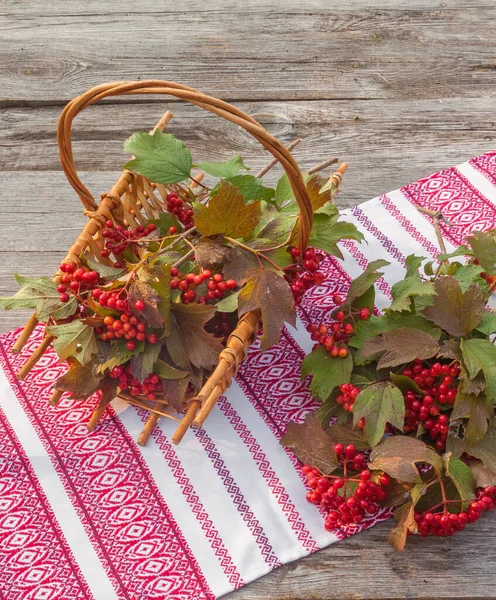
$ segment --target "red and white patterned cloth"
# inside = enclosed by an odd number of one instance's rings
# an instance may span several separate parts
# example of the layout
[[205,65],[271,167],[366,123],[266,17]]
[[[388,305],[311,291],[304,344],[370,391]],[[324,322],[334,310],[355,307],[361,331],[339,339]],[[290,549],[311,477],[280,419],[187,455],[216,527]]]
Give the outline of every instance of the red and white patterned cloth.
[[[305,502],[305,487],[294,457],[278,444],[289,420],[301,421],[309,410],[315,407],[306,382],[300,382],[300,362],[312,345],[304,324],[325,320],[334,291],[345,293],[351,279],[360,273],[370,259],[384,258],[392,263],[377,284],[377,304],[380,309],[388,303],[392,283],[402,274],[405,257],[411,253],[432,258],[438,251],[431,222],[414,208],[416,204],[440,210],[454,226],[442,228],[450,250],[474,229],[487,229],[496,225],[496,152],[491,152],[352,209],[346,213],[366,236],[367,244],[344,243],[345,263],[328,258],[323,265],[329,276],[326,283],[306,295],[300,311],[297,330],[287,327],[279,345],[262,354],[255,343],[230,390],[211,414],[203,430],[189,432],[178,448],[169,441],[176,424],[163,418],[145,449],[134,443],[148,415],[115,400],[97,431],[89,434],[85,427],[95,403],[63,400],[56,409],[47,405],[53,382],[64,370],[51,351],[33,369],[26,381],[17,383],[14,374],[40,340],[39,329],[18,357],[8,353],[19,331],[0,336],[0,445],[0,599],[197,600],[214,599],[261,576],[277,566],[299,558],[359,531],[358,527],[327,534],[318,508]],[[385,512],[362,526],[367,527],[388,516]]]

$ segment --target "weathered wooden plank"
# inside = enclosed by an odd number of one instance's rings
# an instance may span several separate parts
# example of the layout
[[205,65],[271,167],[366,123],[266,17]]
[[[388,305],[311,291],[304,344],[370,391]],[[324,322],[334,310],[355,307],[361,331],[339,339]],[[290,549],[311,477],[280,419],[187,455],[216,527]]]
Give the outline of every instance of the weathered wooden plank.
[[493,515],[486,515],[483,519],[452,538],[410,538],[402,555],[388,546],[386,539],[391,522],[386,522],[310,556],[282,567],[243,588],[225,596],[226,600],[362,600],[384,599],[395,600],[410,598],[429,600],[446,598],[477,600],[495,598],[494,588],[495,578],[493,566],[496,559],[496,528]]
[[61,102],[104,80],[160,78],[176,80],[228,99],[419,98],[494,96],[495,56],[494,22],[496,7],[488,1],[473,3],[442,3],[434,8],[427,2],[401,3],[390,8],[384,0],[370,9],[356,0],[351,8],[335,1],[325,3],[314,0],[310,5],[293,2],[256,3],[256,10],[237,2],[194,3],[183,12],[183,5],[161,10],[150,0],[128,9],[114,2],[107,14],[105,2],[95,10],[70,3],[59,13],[60,0],[47,10],[46,3],[36,0],[25,12],[14,3],[6,3],[0,19],[0,99],[4,101]]

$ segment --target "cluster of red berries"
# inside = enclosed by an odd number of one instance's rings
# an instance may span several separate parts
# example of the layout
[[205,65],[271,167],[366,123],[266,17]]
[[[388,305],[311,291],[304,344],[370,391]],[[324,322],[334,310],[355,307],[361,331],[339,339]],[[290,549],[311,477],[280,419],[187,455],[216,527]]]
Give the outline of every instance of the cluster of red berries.
[[134,243],[147,236],[158,228],[153,222],[149,224],[145,227],[140,225],[135,229],[126,228],[121,225],[114,225],[111,219],[106,222],[106,228],[102,230],[102,235],[105,239],[105,246],[100,253],[103,258],[108,258],[112,252],[115,257],[123,253],[129,245]]
[[211,321],[207,323],[205,329],[216,337],[226,340],[232,331],[235,325],[233,322],[232,314],[226,313],[217,312],[214,317]]
[[444,505],[442,512],[431,512],[436,509],[430,509],[423,513],[415,512],[415,518],[419,534],[424,538],[430,535],[437,536],[451,536],[457,531],[463,530],[467,523],[471,523],[476,521],[480,518],[484,511],[492,511],[496,505],[496,491],[494,486],[484,488],[480,488],[477,493],[477,498],[469,504],[468,510],[464,511],[449,513]]
[[435,447],[441,451],[445,449],[449,426],[449,416],[441,413],[440,405],[454,405],[457,393],[457,378],[460,373],[459,363],[447,364],[435,363],[431,366],[417,359],[413,365],[403,370],[403,375],[412,378],[426,395],[418,395],[412,390],[408,390],[404,394],[406,408],[404,433],[416,432],[421,422],[431,438],[435,442]]
[[156,392],[162,391],[161,380],[158,374],[152,373],[141,382],[133,376],[131,369],[129,365],[121,365],[115,367],[109,372],[109,376],[113,379],[119,379],[119,388],[124,391],[128,390],[132,396],[145,395],[148,400],[156,400]]
[[[344,410],[348,412],[353,413],[353,409],[356,398],[361,391],[352,384],[342,384],[340,387],[341,394],[336,398],[336,402],[341,405]],[[365,426],[365,419],[362,417],[357,423],[357,427],[363,429]]]
[[[307,326],[307,330],[311,335],[311,339],[324,347],[329,354],[333,357],[340,357],[345,358],[348,354],[348,348],[345,346],[354,331],[354,327],[352,323],[345,323],[346,316],[343,311],[338,311],[335,315],[336,320],[329,325],[322,323],[318,325],[310,324]],[[360,320],[365,320],[369,318],[371,313],[368,308],[363,308],[356,314]],[[343,300],[340,295],[335,295],[333,299],[336,305],[341,304]]]
[[[365,457],[363,453],[358,452],[352,443],[345,447],[341,444],[336,444],[333,449],[343,467],[345,475],[341,476],[323,476],[319,469],[306,464],[302,468],[302,472],[306,474],[310,490],[307,495],[307,500],[314,504],[319,505],[327,511],[324,527],[328,531],[333,531],[336,527],[362,523],[366,515],[376,514],[379,510],[378,501],[385,499],[387,494],[384,488],[390,484],[390,479],[388,475],[384,474],[378,477],[376,482],[372,480],[372,473],[365,466]],[[347,477],[350,470],[356,471],[355,476]],[[351,482],[358,485],[353,485],[354,492],[350,490]]]
[[[135,350],[136,346],[136,341],[140,342],[147,340],[150,344],[155,344],[159,341],[157,335],[153,333],[146,334],[146,324],[135,316],[125,312],[118,317],[108,316],[104,317],[104,327],[97,328],[96,331],[102,341],[109,341],[115,339],[123,339],[127,341],[126,346],[127,350],[131,352]],[[142,301],[137,301],[137,304]]]
[[99,276],[97,272],[89,270],[89,271],[81,267],[77,268],[75,264],[71,263],[62,263],[59,268],[62,273],[60,278],[60,282],[57,287],[57,290],[60,295],[59,300],[64,303],[69,301],[70,297],[69,291],[77,295],[82,292],[93,288],[99,282]]
[[185,229],[188,229],[194,226],[193,219],[193,209],[186,207],[184,202],[176,192],[172,192],[167,195],[166,199],[167,203],[167,211],[175,217],[179,221],[184,225]]
[[[178,269],[174,267],[171,270],[171,277],[170,288],[174,290],[179,289],[181,292],[181,301],[186,304],[194,302],[196,298],[198,303],[206,304],[211,300],[219,300],[223,298],[226,292],[234,291],[237,286],[236,281],[232,279],[224,280],[223,275],[218,273],[212,275],[211,271],[207,269],[198,274],[190,273],[186,274],[180,273]],[[206,282],[206,292],[198,297],[196,288]]]
[[[291,268],[286,269],[285,279],[290,285],[296,305],[301,303],[304,293],[310,288],[315,285],[321,285],[325,278],[324,274],[318,270],[320,264],[324,259],[324,255],[316,252],[314,248],[309,248],[304,252],[303,260],[298,270]],[[297,259],[300,257],[301,253],[298,248],[294,247],[289,249],[292,258]]]

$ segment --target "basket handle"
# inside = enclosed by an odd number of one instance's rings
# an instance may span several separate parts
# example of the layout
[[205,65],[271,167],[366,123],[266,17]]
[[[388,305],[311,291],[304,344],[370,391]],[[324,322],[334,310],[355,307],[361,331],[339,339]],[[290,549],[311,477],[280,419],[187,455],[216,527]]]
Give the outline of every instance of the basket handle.
[[241,127],[251,134],[279,161],[287,175],[299,207],[300,215],[298,231],[298,247],[304,251],[307,247],[313,221],[313,207],[299,167],[289,150],[254,119],[239,109],[228,103],[181,84],[159,80],[146,80],[142,81],[121,81],[105,83],[90,89],[80,96],[73,99],[65,107],[60,116],[57,129],[57,137],[61,162],[65,175],[86,209],[96,210],[97,205],[92,195],[79,178],[73,159],[71,130],[73,120],[84,108],[106,97],[136,94],[168,94],[207,110]]

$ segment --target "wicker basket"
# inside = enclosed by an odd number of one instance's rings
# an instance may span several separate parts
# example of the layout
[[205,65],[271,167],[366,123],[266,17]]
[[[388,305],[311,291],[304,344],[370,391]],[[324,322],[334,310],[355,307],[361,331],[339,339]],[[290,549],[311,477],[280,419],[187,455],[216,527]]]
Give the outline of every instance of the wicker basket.
[[[71,132],[73,118],[88,106],[106,97],[135,94],[168,94],[220,116],[246,130],[272,154],[274,159],[269,167],[279,161],[287,175],[299,207],[298,247],[303,251],[307,248],[313,220],[313,208],[300,170],[290,151],[268,132],[254,119],[232,105],[188,87],[168,81],[151,80],[135,82],[111,82],[93,88],[69,102],[62,112],[59,120],[57,134],[61,163],[69,182],[78,195],[89,219],[78,238],[67,254],[65,261],[77,264],[82,253],[87,252],[101,262],[109,263],[99,255],[103,245],[102,231],[108,218],[134,227],[156,217],[160,211],[165,210],[165,198],[169,190],[168,186],[154,185],[145,178],[124,170],[109,192],[103,194],[99,205],[78,177],[73,158]],[[201,427],[217,400],[230,384],[233,377],[257,334],[260,323],[260,311],[255,311],[245,314],[228,339],[226,347],[219,356],[219,363],[197,395],[188,399],[188,405],[181,421],[173,416],[166,398],[150,401],[121,392],[120,397],[131,404],[148,410],[151,414],[137,443],[145,444],[160,416],[175,418],[180,423],[172,441],[178,444],[190,425]],[[18,373],[18,378],[22,380],[51,344],[54,339],[47,335]],[[37,324],[36,315],[33,315],[16,341],[13,352],[18,353],[24,346]],[[95,410],[87,426],[94,430],[107,405],[102,400]],[[163,130],[172,117],[172,113],[166,112],[154,128]],[[56,390],[49,401],[55,406],[63,393]],[[335,176],[338,184],[346,166],[342,166]],[[59,271],[54,278],[56,282],[60,275]]]

